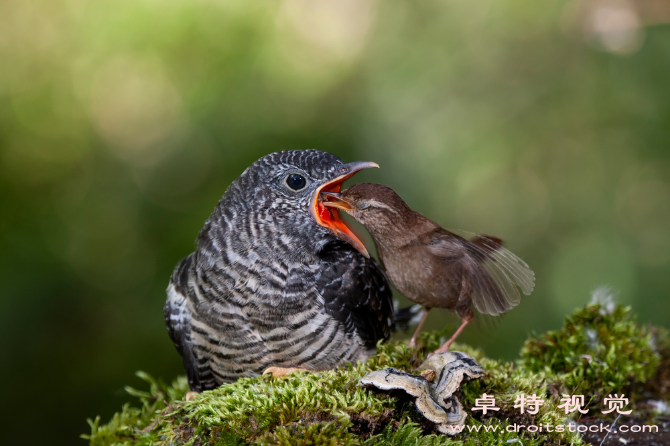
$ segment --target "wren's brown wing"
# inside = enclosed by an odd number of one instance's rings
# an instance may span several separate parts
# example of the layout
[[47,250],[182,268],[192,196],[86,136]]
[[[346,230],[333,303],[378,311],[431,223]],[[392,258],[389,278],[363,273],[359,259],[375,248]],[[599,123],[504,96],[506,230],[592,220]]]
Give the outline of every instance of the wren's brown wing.
[[471,279],[472,289],[471,299],[474,306],[479,312],[494,316],[500,315],[519,304],[521,298],[519,290],[528,296],[534,288],[535,274],[524,261],[503,246],[500,239],[493,237],[477,235],[460,230],[447,230],[440,228],[432,233],[429,249],[436,255],[454,259],[454,250],[463,251],[463,256],[457,257],[458,261],[466,262],[472,273]]

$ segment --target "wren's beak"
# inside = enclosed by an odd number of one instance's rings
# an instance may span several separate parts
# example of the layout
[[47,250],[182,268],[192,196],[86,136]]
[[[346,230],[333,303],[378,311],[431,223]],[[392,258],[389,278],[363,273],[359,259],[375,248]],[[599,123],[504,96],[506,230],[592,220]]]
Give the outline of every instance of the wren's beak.
[[369,258],[369,253],[363,244],[347,226],[342,221],[336,208],[347,210],[351,210],[343,207],[345,202],[341,201],[342,206],[335,206],[334,204],[339,202],[324,201],[322,194],[328,196],[333,196],[339,193],[342,183],[359,171],[368,168],[377,168],[380,166],[373,162],[360,161],[347,164],[340,168],[341,175],[328,182],[316,189],[312,197],[312,203],[310,212],[316,223],[333,231],[336,236],[350,244],[365,256]]
[[332,198],[337,201],[327,201],[323,202],[324,206],[336,208],[341,209],[345,211],[350,211],[354,209],[352,205],[348,202],[342,199],[342,194],[334,192],[322,192],[322,194],[328,198]]

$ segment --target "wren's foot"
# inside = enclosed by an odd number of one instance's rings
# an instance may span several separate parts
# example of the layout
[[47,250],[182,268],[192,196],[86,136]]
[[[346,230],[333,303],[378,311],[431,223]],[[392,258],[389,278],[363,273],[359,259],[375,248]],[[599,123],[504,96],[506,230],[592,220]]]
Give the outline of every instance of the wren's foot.
[[449,350],[451,345],[453,341],[449,340],[437,349],[428,355],[428,357],[430,357],[437,354],[445,353]]
[[464,329],[473,319],[474,316],[471,312],[468,316],[467,313],[462,320],[461,324],[449,340],[429,355],[428,357],[438,354],[447,352],[452,344]]
[[285,377],[293,373],[300,372],[311,372],[311,371],[303,368],[293,367],[286,368],[280,367],[268,367],[263,373],[263,375],[270,375],[274,377]]

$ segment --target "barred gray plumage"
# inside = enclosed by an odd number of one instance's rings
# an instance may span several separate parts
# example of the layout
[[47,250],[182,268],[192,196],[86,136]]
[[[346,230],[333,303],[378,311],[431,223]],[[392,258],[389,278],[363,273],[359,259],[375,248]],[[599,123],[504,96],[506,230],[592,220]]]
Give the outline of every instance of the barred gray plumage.
[[[171,276],[165,308],[165,318],[169,334],[182,358],[191,389],[199,392],[245,376],[256,376],[271,366],[326,370],[345,363],[364,359],[374,352],[377,341],[388,338],[393,324],[393,311],[390,288],[378,264],[367,256],[364,247],[339,221],[338,215],[318,214],[329,211],[319,205],[319,191],[325,188],[337,191],[343,181],[361,168],[372,167],[373,163],[344,163],[334,155],[316,150],[277,152],[261,158],[244,171],[229,187],[200,232],[196,251],[181,261]],[[305,179],[306,186],[297,192],[286,184],[293,173]]]

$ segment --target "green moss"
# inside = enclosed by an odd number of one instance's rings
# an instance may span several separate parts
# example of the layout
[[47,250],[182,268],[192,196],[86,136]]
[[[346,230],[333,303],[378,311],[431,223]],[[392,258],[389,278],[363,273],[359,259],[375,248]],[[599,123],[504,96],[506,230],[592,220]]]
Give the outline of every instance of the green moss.
[[423,431],[418,424],[410,421],[407,417],[395,425],[390,422],[381,433],[373,436],[363,443],[364,445],[387,446],[463,446],[462,442],[443,435],[424,435]]
[[303,424],[299,422],[286,426],[280,426],[257,439],[255,443],[259,445],[303,446],[360,446],[360,439],[350,433],[346,427],[333,422],[321,423],[313,423]]
[[558,383],[562,392],[569,394],[582,394],[596,402],[611,393],[626,393],[630,395],[633,391],[632,383],[647,381],[654,375],[660,363],[660,356],[658,350],[653,344],[649,330],[636,324],[630,308],[610,303],[602,305],[593,303],[567,317],[563,329],[548,332],[538,337],[527,340],[521,352],[523,366],[530,371],[543,374]]
[[[494,395],[500,411],[483,416],[477,411],[468,417],[465,433],[452,437],[432,434],[433,429],[406,400],[362,389],[358,384],[358,379],[371,371],[392,367],[412,372],[420,365],[426,353],[437,347],[445,333],[426,333],[422,335],[423,349],[409,349],[402,343],[392,342],[379,346],[377,354],[364,363],[320,373],[299,373],[286,378],[260,377],[242,379],[201,394],[192,401],[182,401],[188,388],[182,377],[169,387],[144,374],[138,374],[150,384],[147,392],[128,389],[142,403],[137,407],[126,405],[105,425],[89,420],[92,433],[86,437],[92,446],[113,445],[247,445],[335,445],[462,446],[511,444],[538,445],[578,445],[583,443],[577,434],[566,432],[508,432],[508,427],[516,424],[564,424],[569,420],[559,408],[557,386],[566,391],[574,389],[582,382],[579,393],[595,392],[599,395],[660,376],[658,350],[670,351],[660,331],[652,338],[649,331],[635,324],[629,309],[618,306],[591,304],[573,314],[562,329],[527,341],[522,350],[522,359],[518,365],[486,358],[481,351],[462,345],[454,348],[474,356],[487,372],[482,379],[466,383],[461,390],[461,400],[466,409],[473,406],[482,393]],[[537,415],[522,414],[512,406],[519,394],[536,395],[545,401]]]
[[[463,403],[464,407],[471,407],[475,405],[475,400],[484,393],[495,396],[496,405],[501,409],[483,418],[479,413],[472,414],[471,423],[483,422],[484,424],[492,423],[505,426],[510,425],[529,425],[550,424],[554,426],[561,424],[565,424],[569,421],[563,411],[557,408],[559,403],[548,391],[547,382],[543,377],[510,363],[483,358],[479,361],[486,371],[482,379],[467,383],[462,386]],[[537,440],[546,445],[555,444],[582,444],[580,438],[575,434],[569,432],[553,433],[540,433],[530,434],[522,430],[523,436],[514,436],[510,438],[520,438],[525,446],[529,440]],[[522,394],[528,396],[535,394],[544,401],[536,415],[522,414],[519,409],[514,408],[516,397]],[[500,436],[499,429],[496,435]]]
[[350,415],[380,416],[388,409],[393,407],[394,401],[387,398],[380,398],[357,386],[358,379],[369,371],[364,365],[354,368],[345,368],[316,374],[298,373],[285,378],[276,379],[268,376],[259,378],[246,378],[229,385],[223,386],[209,392],[204,392],[194,400],[177,406],[169,415],[172,422],[166,426],[168,435],[178,426],[184,423],[190,424],[190,420],[198,420],[193,425],[195,435],[217,436],[222,428],[248,440],[252,440],[263,433],[278,426],[290,424],[306,419],[322,419],[338,421],[342,425],[347,426],[351,424]]
[[654,377],[643,383],[642,390],[648,394],[653,395],[656,399],[665,400],[670,400],[670,333],[664,329],[656,327],[650,327],[651,338],[652,344],[660,355],[660,364]]
[[136,390],[130,387],[126,387],[126,392],[140,399],[141,407],[134,407],[129,404],[125,404],[120,411],[113,416],[109,423],[101,426],[99,416],[94,420],[89,419],[88,422],[91,428],[91,435],[82,435],[82,438],[90,440],[90,446],[150,444],[159,439],[152,432],[150,428],[158,423],[157,415],[167,407],[167,403],[183,399],[188,389],[188,384],[185,377],[180,377],[169,386],[141,371],[136,375],[149,384],[149,392]]

